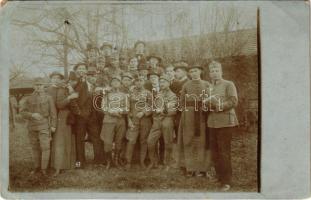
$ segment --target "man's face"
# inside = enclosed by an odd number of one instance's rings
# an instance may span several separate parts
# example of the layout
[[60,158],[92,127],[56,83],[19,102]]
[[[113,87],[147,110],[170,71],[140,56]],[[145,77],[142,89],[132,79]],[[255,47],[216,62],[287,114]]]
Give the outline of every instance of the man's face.
[[86,76],[87,70],[86,66],[82,65],[78,66],[76,70],[76,74],[80,77],[82,77]]
[[132,83],[132,79],[128,77],[123,77],[122,80],[122,85],[126,87],[130,87]]
[[141,70],[139,71],[140,75],[146,77],[148,74],[148,70],[146,69]]
[[145,45],[143,43],[139,43],[138,45],[137,43],[135,50],[136,50],[136,54],[144,54],[145,49]]
[[176,79],[181,79],[186,76],[186,71],[180,68],[177,68],[175,71],[175,75]]
[[110,56],[112,52],[112,48],[109,46],[104,46],[102,50],[104,55],[106,56]]
[[210,68],[209,71],[210,78],[213,80],[218,80],[222,78],[222,69],[219,67],[212,67],[214,68]]
[[200,78],[201,70],[197,68],[194,68],[189,70],[189,74],[192,79],[199,79]]
[[174,67],[172,66],[168,66],[167,68],[166,66],[165,73],[172,79],[173,79],[175,75]]
[[120,61],[120,65],[125,66],[128,64],[127,59],[123,57],[121,57],[119,63]]
[[111,82],[111,87],[116,89],[120,88],[121,84],[121,82],[120,81],[116,79],[112,79]]
[[89,62],[96,62],[97,56],[97,51],[94,49],[90,49],[92,50],[89,50],[88,54],[89,58]]
[[135,80],[135,86],[138,88],[143,88],[144,87],[144,83],[145,83],[143,79],[141,78],[137,79],[139,80]]
[[62,79],[61,78],[59,75],[53,75],[50,80],[52,84],[56,84],[60,83]]
[[154,57],[150,58],[149,63],[150,61],[150,65],[153,67],[156,67],[157,66],[159,62],[157,58],[152,58]]
[[159,83],[161,91],[162,90],[167,89],[170,85],[170,84],[167,80],[161,79],[160,79]]
[[43,84],[35,84],[34,86],[34,90],[37,92],[41,93],[45,91],[45,88]]
[[119,59],[117,58],[113,58],[112,60],[112,64],[114,67],[118,67],[119,65]]
[[103,70],[105,66],[105,57],[103,56],[99,58],[99,60],[98,65],[97,65],[100,70]]
[[138,66],[138,61],[136,57],[132,57],[134,58],[131,58],[129,66],[129,70],[137,70]]
[[150,82],[153,84],[158,84],[159,80],[159,77],[156,75],[150,75]]
[[87,75],[87,81],[92,84],[95,84],[97,79],[96,76],[97,75]]

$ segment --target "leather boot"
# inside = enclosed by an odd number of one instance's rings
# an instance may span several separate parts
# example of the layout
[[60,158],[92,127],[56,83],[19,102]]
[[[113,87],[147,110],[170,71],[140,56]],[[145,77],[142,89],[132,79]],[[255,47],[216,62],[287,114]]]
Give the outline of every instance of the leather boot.
[[114,156],[114,164],[117,168],[121,168],[120,155],[120,150],[116,150],[116,152]]
[[106,160],[107,164],[106,169],[110,169],[112,166],[112,152],[110,151],[111,152],[106,152],[105,155]]
[[127,162],[126,167],[127,169],[131,168],[131,163],[134,149],[135,145],[136,144],[132,144],[128,143],[126,149],[126,160]]
[[146,168],[145,161],[147,153],[147,145],[143,144],[141,144],[140,151],[140,164],[141,168],[145,169]]

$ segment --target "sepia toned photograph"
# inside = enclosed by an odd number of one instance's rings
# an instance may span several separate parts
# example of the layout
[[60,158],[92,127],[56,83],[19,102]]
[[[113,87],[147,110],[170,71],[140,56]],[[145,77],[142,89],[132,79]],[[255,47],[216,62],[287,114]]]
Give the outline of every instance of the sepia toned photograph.
[[103,2],[22,1],[1,3],[1,10],[11,7],[7,27],[10,47],[9,72],[9,169],[8,192],[91,192],[108,193],[129,192],[140,193],[217,192],[260,192],[260,104],[260,7],[241,4],[198,1],[190,2],[154,2],[150,1],[132,2],[119,1]]

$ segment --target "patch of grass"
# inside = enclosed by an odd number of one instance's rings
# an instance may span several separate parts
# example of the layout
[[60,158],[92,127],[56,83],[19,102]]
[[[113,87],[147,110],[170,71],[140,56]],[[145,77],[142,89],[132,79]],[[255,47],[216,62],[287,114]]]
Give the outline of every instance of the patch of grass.
[[[181,175],[180,171],[173,169],[167,172],[160,169],[151,170],[150,172],[142,170],[136,165],[130,172],[123,169],[111,169],[107,171],[104,166],[95,166],[90,163],[93,156],[91,144],[86,143],[86,151],[88,163],[84,170],[67,170],[56,177],[29,177],[29,173],[32,168],[31,151],[27,135],[25,124],[18,124],[14,131],[10,132],[10,191],[16,191],[20,192],[27,191],[35,192],[50,191],[74,191],[81,190],[86,191],[109,192],[193,192],[197,191],[204,192],[217,190],[217,185],[211,183],[205,178],[199,177],[187,178]],[[232,150],[233,184],[232,191],[257,192],[257,134],[240,131],[233,135]]]

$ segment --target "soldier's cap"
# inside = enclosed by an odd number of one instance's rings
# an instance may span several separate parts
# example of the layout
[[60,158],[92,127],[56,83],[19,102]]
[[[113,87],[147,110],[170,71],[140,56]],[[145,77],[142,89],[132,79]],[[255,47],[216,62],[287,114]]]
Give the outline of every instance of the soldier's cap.
[[134,47],[135,49],[138,44],[143,44],[145,47],[146,45],[147,44],[143,41],[139,40],[135,42]]
[[159,80],[163,79],[164,80],[168,81],[170,84],[171,80],[171,79],[168,75],[164,74],[165,75],[160,76]]
[[73,70],[76,71],[79,66],[85,66],[86,68],[87,69],[88,69],[88,65],[85,63],[78,63],[74,66]]
[[98,51],[98,48],[90,43],[88,43],[86,48],[87,50],[96,49],[94,50]]
[[112,75],[110,82],[112,82],[114,80],[119,80],[117,81],[121,82],[121,77],[117,75],[113,76]]
[[47,83],[46,79],[45,79],[41,77],[37,77],[36,79],[35,77],[33,84],[36,85],[46,85]]
[[213,61],[208,65],[209,69],[214,68],[222,68],[222,67],[221,63],[216,61]]
[[137,74],[135,74],[133,78],[134,78],[134,82],[141,80],[145,80],[144,76]]
[[180,62],[178,62],[174,64],[174,70],[180,69],[187,70],[188,66],[188,64],[186,62],[182,61]]
[[100,48],[101,50],[105,47],[110,47],[112,50],[112,44],[111,44],[107,42],[103,42],[103,43]]
[[122,59],[127,59],[127,57],[128,57],[126,52],[122,51],[119,53],[119,59],[124,58]]
[[54,76],[58,76],[62,79],[64,79],[64,75],[59,72],[55,71],[53,71],[49,76],[49,78],[52,78]]
[[139,62],[138,70],[149,70],[149,69],[146,63],[145,62],[141,62],[140,64]]
[[150,78],[150,76],[155,75],[159,77],[161,76],[157,73],[153,71],[152,70],[149,74],[148,72],[148,78]]
[[152,54],[146,57],[147,61],[148,61],[152,58],[156,58],[159,62],[160,64],[162,60],[162,58],[154,54]]
[[194,68],[198,69],[203,70],[203,67],[201,65],[195,64],[194,65],[188,66],[187,71],[190,71],[192,69],[196,69]]
[[95,75],[96,73],[96,68],[94,67],[89,67],[87,73],[87,75]]
[[133,78],[132,74],[128,72],[124,72],[123,74],[122,72],[122,78],[127,77],[131,79],[133,79]]

